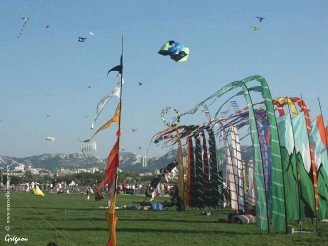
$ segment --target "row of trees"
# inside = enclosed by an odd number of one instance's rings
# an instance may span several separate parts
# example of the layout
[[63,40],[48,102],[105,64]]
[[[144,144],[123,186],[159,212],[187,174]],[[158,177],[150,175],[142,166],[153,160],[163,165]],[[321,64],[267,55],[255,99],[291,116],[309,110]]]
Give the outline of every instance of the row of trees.
[[[20,176],[10,176],[10,184],[17,185],[26,183],[34,181],[40,183],[65,182],[68,184],[74,181],[77,185],[90,186],[99,184],[102,180],[104,176],[104,172],[70,174],[63,176],[56,176],[52,177],[47,175],[42,176],[34,175],[27,171],[24,175]],[[125,172],[118,175],[118,183],[123,183],[123,182],[132,184],[150,182],[153,178],[153,176],[141,176],[136,173],[129,173]],[[3,184],[5,185],[7,182],[7,176],[3,174]]]

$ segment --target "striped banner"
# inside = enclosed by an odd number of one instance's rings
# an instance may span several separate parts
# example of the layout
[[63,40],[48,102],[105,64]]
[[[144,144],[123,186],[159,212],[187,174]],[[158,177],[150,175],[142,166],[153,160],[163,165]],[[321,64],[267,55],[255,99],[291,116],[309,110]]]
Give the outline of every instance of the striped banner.
[[202,130],[200,133],[200,135],[202,139],[202,145],[203,153],[202,151],[203,157],[203,188],[204,186],[203,191],[204,191],[203,195],[204,205],[206,206],[210,206],[210,195],[209,188],[210,190],[209,169],[209,161],[208,154],[207,141],[205,136],[205,132]]
[[230,130],[231,134],[232,155],[233,166],[234,168],[234,172],[236,183],[237,188],[238,208],[239,211],[244,211],[244,178],[242,170],[242,164],[240,148],[239,136],[238,135],[237,129],[235,126],[231,126]]
[[191,182],[191,160],[191,148],[192,144],[191,141],[192,141],[190,136],[187,136],[186,139],[186,178],[185,187],[184,192],[185,190],[184,199],[184,203],[186,208],[189,208],[190,206],[190,196],[191,186],[190,188]]
[[209,156],[210,176],[210,180],[211,186],[210,184],[211,205],[215,208],[218,206],[223,207],[223,185],[222,172],[220,176],[218,168],[217,151],[215,136],[213,129],[208,127],[206,129],[208,133],[209,139],[208,141],[209,145],[209,150],[210,158]]
[[189,195],[190,207],[194,208],[195,207],[197,206],[196,200],[197,202],[196,195],[197,195],[196,188],[197,187],[196,180],[196,167],[195,156],[192,137],[189,136],[189,150],[190,152],[188,156],[189,156],[189,161],[190,179],[190,190]]
[[225,146],[226,164],[226,169],[227,175],[226,173],[227,180],[227,184],[229,188],[230,192],[230,201],[231,209],[234,211],[238,211],[238,204],[237,187],[234,172],[234,168],[232,158],[230,151],[230,147],[228,141],[227,135],[225,131],[225,130],[222,131],[224,146]]
[[201,141],[199,133],[195,133],[194,137],[195,141],[195,155],[196,175],[196,206],[201,209],[204,208],[204,202],[203,198],[204,188],[204,178],[203,169],[202,152],[202,148]]

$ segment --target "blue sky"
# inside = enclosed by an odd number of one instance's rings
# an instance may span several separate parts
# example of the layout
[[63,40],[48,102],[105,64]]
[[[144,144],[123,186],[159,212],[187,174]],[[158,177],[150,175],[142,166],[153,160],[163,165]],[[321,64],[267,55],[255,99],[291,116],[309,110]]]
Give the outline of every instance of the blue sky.
[[[121,36],[124,35],[124,77],[122,119],[123,132],[121,146],[124,150],[145,154],[152,135],[164,128],[159,116],[164,107],[173,106],[183,113],[228,83],[256,74],[264,76],[268,82],[273,96],[302,96],[311,110],[312,117],[319,113],[317,98],[321,100],[324,116],[328,120],[327,74],[328,56],[328,1],[323,0],[263,1],[225,1],[211,0],[203,1],[147,0],[101,1],[66,0],[50,1],[33,1],[1,0],[0,5],[1,12],[0,67],[1,88],[0,105],[0,154],[21,157],[44,153],[71,153],[80,151],[80,139],[89,138],[93,133],[90,128],[99,100],[115,86],[117,79],[114,73],[107,77],[107,70],[118,64],[121,51]],[[165,41],[172,39],[181,42],[190,48],[190,56],[187,62],[177,63],[156,53]],[[106,157],[115,140],[114,134],[118,126],[114,125],[96,136],[97,148],[96,156]],[[112,116],[118,101],[113,97],[99,118],[96,127],[100,126]],[[169,150],[152,145],[147,155],[156,156]],[[19,40],[17,36],[23,24],[22,17],[31,17]],[[188,117],[182,124],[194,124],[194,118]],[[77,41],[79,36],[87,37],[85,44]],[[52,143],[45,140],[48,135],[57,139]],[[254,16],[265,16],[260,24]],[[255,32],[251,28],[255,25],[260,29]],[[134,134],[132,128],[138,129]]]

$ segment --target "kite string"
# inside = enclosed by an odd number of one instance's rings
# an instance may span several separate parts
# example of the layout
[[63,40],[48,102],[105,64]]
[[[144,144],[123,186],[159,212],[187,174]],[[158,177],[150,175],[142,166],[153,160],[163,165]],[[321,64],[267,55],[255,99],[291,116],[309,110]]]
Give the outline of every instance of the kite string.
[[[78,245],[76,244],[75,243],[71,241],[63,235],[64,234],[55,228],[57,227],[55,227],[41,215],[26,202],[25,200],[18,196],[14,193],[13,194],[20,200],[29,208],[39,217],[43,220],[52,228],[59,234],[69,242],[73,245]],[[65,207],[65,221],[66,219],[66,205]]]
[[23,26],[22,27],[18,36],[18,40],[22,34],[22,33],[24,30],[26,24],[28,20],[27,18],[24,22]]

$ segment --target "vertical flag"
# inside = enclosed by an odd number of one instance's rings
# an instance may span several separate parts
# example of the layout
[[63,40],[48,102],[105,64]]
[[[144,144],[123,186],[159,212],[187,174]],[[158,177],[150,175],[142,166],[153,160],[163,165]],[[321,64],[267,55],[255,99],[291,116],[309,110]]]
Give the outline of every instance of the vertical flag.
[[237,211],[238,209],[238,202],[237,191],[237,187],[234,176],[234,170],[232,158],[228,141],[226,133],[224,129],[222,131],[223,139],[225,147],[226,162],[227,180],[227,184],[229,188],[230,192],[230,200],[231,208],[233,211]]
[[314,149],[315,161],[317,172],[317,177],[319,203],[318,220],[328,219],[328,164],[327,149],[328,145],[327,141],[327,137],[325,133],[324,123],[322,115],[319,115],[312,123],[312,128],[309,137]]
[[239,136],[238,135],[237,128],[234,126],[232,126],[231,129],[232,153],[232,158],[234,169],[234,171],[237,189],[238,207],[239,212],[240,211],[244,211],[244,179],[242,169],[242,164],[240,148]]
[[196,206],[200,209],[204,208],[204,203],[203,196],[204,190],[203,183],[204,183],[203,176],[204,178],[203,171],[202,151],[201,138],[200,140],[201,137],[198,132],[194,135],[195,141],[195,155],[196,175]]
[[295,151],[294,150],[294,141],[292,124],[290,115],[288,113],[287,115],[283,114],[285,116],[277,117],[277,123],[280,140],[282,161],[285,184],[284,188],[287,195],[285,199],[286,203],[287,219],[290,220],[300,220],[300,195],[298,175],[297,169],[298,170]]

